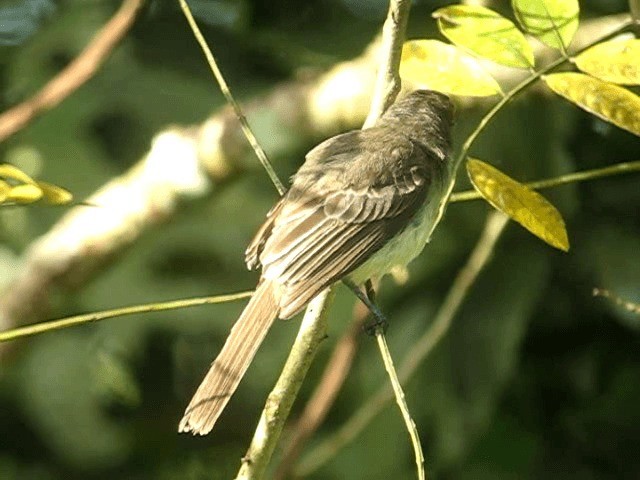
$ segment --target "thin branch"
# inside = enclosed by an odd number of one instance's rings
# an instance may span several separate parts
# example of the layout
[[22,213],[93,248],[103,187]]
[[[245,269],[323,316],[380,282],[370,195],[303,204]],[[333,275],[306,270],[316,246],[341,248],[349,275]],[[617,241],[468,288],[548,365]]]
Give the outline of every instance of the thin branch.
[[399,407],[413,446],[417,471],[419,480],[425,480],[426,477],[424,465],[424,457],[417,428],[411,416],[400,381],[398,378],[393,362],[385,337],[381,328],[377,328],[376,337],[383,361],[390,380],[396,401]]
[[[490,213],[481,236],[465,265],[458,274],[451,287],[431,326],[411,348],[400,366],[399,376],[401,383],[406,383],[413,375],[418,367],[447,332],[458,310],[469,290],[488,261],[508,219],[505,215],[495,211]],[[309,475],[335,456],[343,447],[352,441],[393,398],[393,394],[388,385],[384,385],[336,432],[324,441],[304,458],[296,470],[296,474],[303,477]]]
[[252,291],[239,293],[179,300],[139,305],[88,313],[40,323],[0,332],[0,343],[54,331],[79,325],[129,315],[162,311],[212,304],[223,303],[251,297]]
[[285,193],[286,189],[278,177],[266,154],[256,138],[248,122],[239,105],[233,96],[217,64],[217,63],[192,14],[186,0],[179,0],[180,5],[192,31],[204,54],[218,84],[227,101],[232,107],[236,116],[239,121],[244,134],[280,195]]
[[415,423],[412,418],[408,407],[402,387],[398,378],[392,358],[387,343],[385,333],[385,329],[388,324],[386,317],[374,302],[374,297],[375,293],[371,287],[371,284],[367,284],[367,294],[350,280],[346,279],[343,282],[369,310],[375,319],[372,330],[376,338],[380,354],[389,377],[393,392],[395,396],[396,402],[399,407],[414,450],[417,472],[419,480],[425,480],[424,457],[422,447]]
[[0,115],[0,142],[17,132],[38,116],[56,106],[91,78],[99,69],[119,42],[125,35],[133,24],[136,17],[144,4],[144,0],[124,0],[120,8],[116,13],[94,37],[81,53],[55,77],[48,82],[42,89],[31,98],[20,104],[13,107]]
[[[588,181],[633,172],[640,172],[640,161],[621,163],[607,167],[582,171],[541,180],[524,183],[525,186],[535,190],[539,190],[551,188],[564,185]],[[468,190],[468,191],[453,193],[450,198],[450,202],[460,202],[474,200],[482,198],[481,194],[474,190]]]

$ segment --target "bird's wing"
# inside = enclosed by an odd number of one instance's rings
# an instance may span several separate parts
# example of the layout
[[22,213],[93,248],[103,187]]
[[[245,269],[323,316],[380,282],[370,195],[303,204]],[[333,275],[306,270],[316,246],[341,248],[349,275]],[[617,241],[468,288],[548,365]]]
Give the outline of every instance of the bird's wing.
[[[255,264],[258,258],[263,267],[263,277],[280,285],[280,317],[286,318],[295,314],[312,298],[325,288],[357,268],[409,223],[425,200],[434,173],[420,155],[428,155],[409,140],[394,131],[391,138],[383,139],[368,130],[347,133],[323,143],[310,152],[306,162],[295,177],[291,188],[276,206],[247,251],[247,259]],[[371,185],[372,177],[378,180]]]

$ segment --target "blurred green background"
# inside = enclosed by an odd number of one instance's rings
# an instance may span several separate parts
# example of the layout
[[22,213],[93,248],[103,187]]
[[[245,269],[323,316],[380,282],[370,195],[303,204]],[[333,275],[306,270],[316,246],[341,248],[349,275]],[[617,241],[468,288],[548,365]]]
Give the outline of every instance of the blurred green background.
[[[572,249],[567,255],[551,249],[516,225],[509,225],[490,263],[473,288],[450,331],[407,387],[407,398],[424,442],[428,468],[435,479],[640,479],[640,317],[590,293],[594,286],[606,288],[631,301],[640,302],[640,180],[636,174],[559,188],[545,193],[566,218]],[[201,439],[175,433],[185,406],[243,305],[238,303],[127,317],[19,341],[0,363],[0,479],[189,479],[233,477],[249,442],[265,398],[277,376],[298,327],[298,320],[277,323],[212,435]],[[131,31],[96,76],[69,98],[0,145],[1,162],[12,162],[37,177],[67,187],[80,200],[135,163],[148,149],[153,135],[171,124],[197,124],[224,104],[175,0],[150,0]],[[50,318],[125,305],[251,289],[258,277],[243,267],[243,249],[277,196],[265,173],[256,168],[226,182],[204,200],[184,204],[172,219],[146,235],[87,286],[57,301]],[[359,54],[380,28],[387,8],[384,0],[193,0],[189,1],[235,94],[245,100],[270,91],[276,84],[294,78],[301,69],[320,70]],[[529,180],[640,159],[640,140],[555,98],[531,92],[504,110],[476,143],[474,154],[520,180]],[[69,62],[116,10],[120,2],[99,0],[25,0],[0,2],[0,76],[3,110],[27,98]],[[403,287],[385,280],[380,301],[391,320],[388,333],[391,349],[400,358],[407,346],[428,327],[450,284],[475,243],[490,207],[481,201],[451,205],[431,244],[411,266],[411,280]],[[412,452],[398,410],[390,405],[359,438],[310,478],[414,479]],[[0,210],[0,285],[7,285],[25,248],[61,217],[63,209],[32,207]],[[386,378],[374,342],[363,334],[355,364],[325,424],[311,441],[311,447],[345,421]],[[312,391],[335,342],[349,324],[354,300],[341,289],[330,317],[330,332],[303,387],[301,401]],[[411,37],[434,35],[430,11],[447,3],[415,1],[409,30]],[[581,1],[584,18],[622,12],[628,7],[622,0]],[[282,179],[295,172],[310,144],[273,161]],[[479,119],[483,109],[459,109],[457,144]],[[268,145],[272,134],[256,124],[256,136]],[[289,132],[277,132],[291,145],[298,144]],[[461,174],[458,189],[469,185]]]

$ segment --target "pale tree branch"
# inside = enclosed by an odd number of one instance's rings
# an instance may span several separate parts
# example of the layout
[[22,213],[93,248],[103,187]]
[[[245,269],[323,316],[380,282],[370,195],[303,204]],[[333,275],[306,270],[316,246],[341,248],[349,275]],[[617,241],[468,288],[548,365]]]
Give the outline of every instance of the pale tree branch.
[[42,89],[29,99],[11,108],[0,115],[0,142],[14,134],[25,126],[39,115],[55,107],[92,77],[104,63],[117,44],[121,41],[133,24],[139,12],[144,4],[144,0],[124,0],[120,8],[116,13],[95,36],[80,54],[56,76],[49,81]]
[[359,344],[358,339],[362,332],[363,325],[370,313],[367,307],[361,302],[355,302],[354,307],[353,320],[350,327],[338,340],[330,358],[326,365],[322,376],[306,405],[300,417],[292,428],[281,460],[274,476],[274,480],[283,480],[289,476],[307,441],[322,423],[326,417],[349,373]]
[[281,374],[273,389],[267,399],[254,436],[246,454],[243,458],[236,480],[260,479],[264,476],[267,466],[276,447],[286,420],[308,370],[322,340],[326,338],[327,324],[326,319],[333,295],[331,290],[327,289],[313,299],[307,308],[298,333]]
[[[222,108],[199,126],[189,127],[172,127],[160,133],[154,138],[150,149],[134,167],[108,182],[86,200],[90,206],[77,206],[69,210],[50,230],[27,248],[10,281],[0,295],[0,330],[6,330],[27,323],[39,321],[47,316],[51,299],[58,294],[80,289],[143,235],[175,214],[180,202],[200,198],[233,177],[234,172],[257,167],[257,162],[247,160],[251,151],[238,125],[238,120],[230,109]],[[364,120],[372,90],[379,42],[375,40],[360,57],[339,64],[314,78],[280,84],[270,94],[249,102],[245,109],[248,115],[260,111],[271,111],[269,130],[286,129],[308,144],[349,128],[354,128]],[[287,151],[274,151],[274,155],[284,155]]]

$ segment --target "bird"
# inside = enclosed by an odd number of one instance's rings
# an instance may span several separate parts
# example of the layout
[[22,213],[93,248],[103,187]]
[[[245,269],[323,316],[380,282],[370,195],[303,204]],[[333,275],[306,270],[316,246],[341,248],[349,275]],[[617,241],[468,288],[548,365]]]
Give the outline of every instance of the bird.
[[309,151],[303,164],[292,178],[289,189],[272,208],[245,252],[245,261],[249,269],[261,268],[261,275],[253,295],[231,330],[223,347],[189,403],[179,424],[179,431],[204,436],[211,431],[245,373],[270,328],[277,318],[287,319],[297,314],[317,295],[332,284],[345,279],[356,285],[381,277],[397,266],[404,266],[422,251],[442,215],[452,186],[451,135],[455,107],[447,95],[432,90],[416,90],[393,103],[372,127],[343,133],[327,139]]

